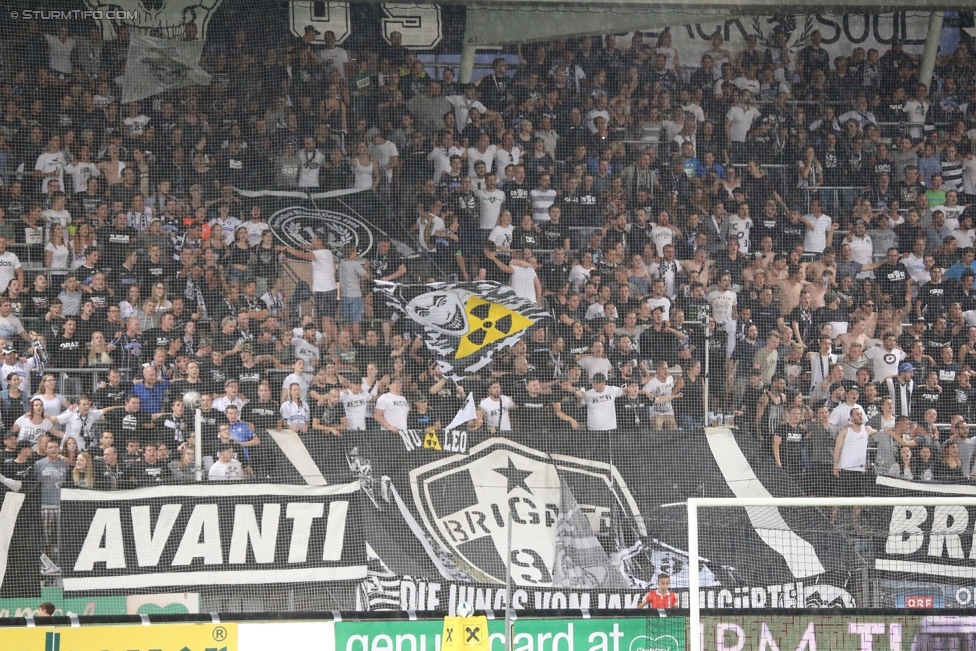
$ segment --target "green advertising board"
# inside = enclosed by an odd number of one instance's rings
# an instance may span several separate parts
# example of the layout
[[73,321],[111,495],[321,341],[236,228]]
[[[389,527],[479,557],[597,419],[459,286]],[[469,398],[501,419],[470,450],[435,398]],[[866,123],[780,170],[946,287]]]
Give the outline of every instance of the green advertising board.
[[[517,619],[514,623],[513,651],[683,651],[685,644],[685,618],[660,618],[655,611],[652,618],[586,619],[573,620]],[[336,623],[336,651],[440,651],[443,620],[418,621],[354,622],[345,621]],[[489,620],[491,651],[505,651],[504,620]]]
[[514,651],[683,651],[685,647],[685,618],[661,618],[656,610],[650,617],[602,619],[597,618],[568,620],[525,619],[515,621],[513,643]]

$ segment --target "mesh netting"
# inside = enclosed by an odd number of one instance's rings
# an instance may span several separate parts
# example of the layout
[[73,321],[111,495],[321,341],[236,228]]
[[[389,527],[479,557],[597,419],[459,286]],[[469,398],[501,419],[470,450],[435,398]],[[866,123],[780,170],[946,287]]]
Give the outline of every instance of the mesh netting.
[[[635,33],[490,48],[475,54],[470,86],[459,78],[466,10],[455,6],[229,1],[101,2],[7,4],[0,28],[0,418],[7,433],[0,471],[0,610],[14,615],[43,598],[66,610],[111,614],[156,607],[224,611],[504,608],[509,572],[518,609],[670,607],[688,605],[687,497],[969,494],[972,468],[970,359],[976,347],[971,210],[976,194],[970,13],[947,13],[932,82],[921,75],[928,14],[756,16]],[[966,508],[885,508],[853,512],[806,508],[713,510],[702,514],[703,605],[720,608],[904,605],[922,595],[946,607],[971,605],[972,530]],[[499,25],[514,21],[554,21],[554,10],[498,6]],[[633,13],[632,7],[560,8],[570,33],[593,11]]]

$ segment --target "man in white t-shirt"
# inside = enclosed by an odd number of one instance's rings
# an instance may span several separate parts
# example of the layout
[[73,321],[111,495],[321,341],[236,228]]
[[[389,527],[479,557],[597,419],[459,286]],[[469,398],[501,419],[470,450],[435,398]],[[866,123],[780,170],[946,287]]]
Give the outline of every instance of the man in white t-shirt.
[[369,149],[371,156],[379,167],[380,172],[384,175],[388,183],[392,183],[394,176],[394,172],[399,166],[399,157],[396,145],[385,137],[379,129],[373,128],[368,132],[370,144]]
[[97,167],[90,159],[91,151],[89,145],[82,145],[79,150],[77,159],[66,166],[65,169],[71,175],[73,182],[73,190],[75,194],[83,193],[87,191],[88,187],[88,181],[92,178],[96,178],[100,176],[101,172]]
[[248,232],[248,242],[251,247],[256,246],[260,243],[263,232],[269,230],[269,226],[261,217],[261,209],[260,205],[255,203],[251,208],[249,213],[251,218],[249,221],[242,223]]
[[338,335],[334,320],[338,305],[338,295],[335,271],[336,265],[332,252],[326,248],[322,235],[318,231],[312,238],[309,251],[299,250],[286,246],[277,246],[276,249],[312,263],[313,291],[317,315],[322,319],[322,330],[330,342],[336,341]]
[[587,410],[587,429],[591,431],[611,431],[616,430],[617,426],[615,403],[616,399],[623,395],[623,388],[614,386],[608,386],[606,374],[597,373],[591,379],[592,388],[586,391],[574,391],[575,395],[583,402]]
[[350,60],[349,54],[344,48],[340,47],[336,44],[336,36],[332,30],[324,32],[323,37],[325,44],[325,48],[318,52],[318,57],[326,69],[333,69],[339,72],[341,76],[345,79],[347,74],[347,70]]
[[801,220],[806,224],[807,228],[804,238],[804,250],[809,253],[822,254],[826,247],[828,231],[832,229],[832,219],[822,212],[822,200],[818,198],[813,198],[810,203],[810,213],[801,217]]
[[53,71],[59,73],[64,76],[70,76],[72,73],[72,53],[76,45],[76,40],[70,36],[68,27],[63,26],[58,28],[57,35],[48,34],[44,34],[44,38],[48,44],[49,48],[49,68]]
[[880,383],[887,378],[896,375],[899,364],[907,355],[897,344],[896,336],[890,332],[885,332],[882,340],[879,344],[877,340],[872,340],[877,344],[865,350],[863,355],[873,362],[872,372],[876,382]]
[[377,422],[381,428],[391,432],[397,433],[408,428],[409,403],[402,393],[402,384],[400,379],[396,378],[391,381],[388,393],[384,394],[377,399],[374,415]]
[[299,171],[298,187],[303,188],[311,187],[315,188],[319,187],[319,179],[321,167],[325,159],[325,155],[320,152],[316,147],[314,136],[304,138],[304,148],[297,152],[301,165]]
[[233,458],[234,452],[234,447],[228,443],[221,446],[218,458],[210,468],[208,475],[209,480],[218,481],[235,481],[243,479],[243,469],[241,463],[237,460]]
[[745,162],[746,153],[745,144],[747,135],[754,121],[762,116],[760,111],[751,104],[751,94],[747,91],[740,91],[740,103],[732,106],[726,114],[726,138],[732,147],[731,151],[734,164]]
[[34,167],[34,178],[41,179],[40,194],[46,194],[48,183],[53,179],[58,180],[60,189],[64,187],[63,171],[67,162],[67,157],[60,149],[60,136],[54,135],[49,138],[47,150],[37,157]]
[[347,387],[340,392],[340,401],[344,409],[348,425],[347,430],[366,430],[366,420],[372,398],[371,394],[364,390],[362,383],[356,382],[350,382]]
[[469,114],[471,109],[477,109],[483,116],[488,109],[477,99],[478,89],[473,83],[469,83],[464,86],[463,95],[453,95],[445,97],[455,108],[456,127],[459,133],[468,125],[470,121]]
[[501,190],[497,188],[497,178],[495,174],[489,174],[486,178],[486,187],[482,190],[476,190],[474,194],[479,199],[480,213],[480,226],[481,230],[490,232],[498,223],[498,218],[505,200],[505,193]]
[[10,251],[7,251],[7,239],[4,237],[0,237],[0,292],[4,292],[12,279],[16,277],[20,281],[21,287],[24,287],[24,275],[21,263],[17,255]]
[[489,388],[489,395],[480,402],[479,406],[484,412],[484,421],[491,429],[493,433],[497,431],[508,431],[512,430],[509,413],[515,403],[511,398],[502,394],[502,389],[500,383],[494,381]]

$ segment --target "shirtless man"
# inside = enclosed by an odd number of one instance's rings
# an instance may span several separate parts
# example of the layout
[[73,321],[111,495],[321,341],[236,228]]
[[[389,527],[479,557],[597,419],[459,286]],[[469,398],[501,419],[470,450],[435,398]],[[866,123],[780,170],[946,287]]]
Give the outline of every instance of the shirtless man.
[[849,331],[837,337],[835,344],[843,347],[843,355],[849,354],[850,345],[855,342],[861,344],[862,348],[866,348],[867,343],[870,339],[865,330],[865,319],[861,317],[855,318]]
[[709,286],[710,276],[709,271],[714,265],[714,260],[708,259],[708,251],[704,248],[700,248],[695,251],[693,259],[689,260],[679,260],[678,262],[681,269],[684,273],[690,274],[694,272],[698,273],[698,282],[701,282],[705,287]]
[[836,285],[833,272],[829,269],[824,269],[821,273],[816,282],[811,282],[808,286],[811,296],[811,307],[815,310],[825,306],[825,295],[830,291],[836,289]]
[[794,308],[799,304],[799,298],[801,290],[810,284],[804,278],[802,274],[802,268],[798,265],[790,265],[788,270],[789,276],[785,279],[771,282],[779,291],[779,298],[781,311],[784,316],[789,316]]
[[776,256],[776,253],[773,249],[773,242],[771,236],[765,236],[761,238],[759,250],[755,253],[761,253],[762,257],[760,263],[764,269],[768,269],[773,262]]
[[825,249],[821,258],[810,263],[807,268],[808,278],[814,282],[821,277],[822,272],[827,269],[830,269],[836,278],[837,273],[836,256],[836,250],[831,247]]

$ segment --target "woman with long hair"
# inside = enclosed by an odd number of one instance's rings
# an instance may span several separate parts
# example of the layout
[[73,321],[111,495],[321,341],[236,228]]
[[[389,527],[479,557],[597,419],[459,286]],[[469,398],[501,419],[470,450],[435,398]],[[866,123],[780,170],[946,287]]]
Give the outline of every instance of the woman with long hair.
[[195,449],[187,444],[181,451],[178,459],[169,462],[169,468],[173,481],[177,483],[190,483],[195,482]]
[[937,481],[943,483],[955,483],[963,481],[966,477],[963,470],[963,465],[959,455],[959,446],[957,441],[950,439],[944,445],[941,457],[936,465],[934,474]]
[[137,283],[129,286],[124,300],[120,301],[119,305],[120,311],[120,317],[124,323],[132,316],[136,316],[142,302],[140,286]]
[[61,457],[65,459],[69,467],[75,467],[76,462],[79,455],[79,444],[77,439],[72,436],[67,436],[67,435],[62,438],[61,445]]
[[733,193],[735,190],[741,187],[741,180],[738,176],[736,169],[733,165],[728,165],[726,168],[726,179],[719,179],[719,183],[724,189],[728,196],[721,199],[723,202],[730,201],[734,198]]
[[349,159],[349,164],[352,170],[354,177],[354,188],[372,189],[375,190],[379,187],[379,166],[369,153],[368,145],[365,141],[361,141],[356,144],[356,151],[355,155]]
[[58,438],[63,437],[63,432],[54,429],[52,421],[47,418],[44,412],[44,402],[38,397],[33,397],[29,404],[29,411],[18,418],[11,427],[10,431],[20,433],[20,440],[27,440],[35,444],[41,435],[52,434]]
[[81,452],[76,459],[71,472],[72,482],[72,487],[80,489],[91,489],[95,488],[95,475],[93,463],[91,456],[86,452]]
[[157,282],[152,285],[151,297],[156,303],[156,312],[163,312],[172,308],[172,302],[167,297],[167,292],[166,285],[162,282]]
[[[69,266],[69,259],[70,255],[68,238],[66,237],[65,227],[60,224],[55,224],[50,227],[49,239],[44,248],[45,267],[51,269],[68,271]],[[55,286],[59,286],[63,281],[64,273],[51,274],[55,280]]]
[[227,278],[228,282],[239,282],[243,283],[251,277],[250,262],[251,264],[251,248],[248,241],[248,231],[246,227],[239,227],[235,230],[234,237],[234,241],[225,260],[225,268],[227,272]]
[[304,433],[308,432],[311,419],[309,406],[301,397],[301,385],[296,382],[290,383],[288,394],[288,400],[282,403],[280,407],[280,413],[283,424],[286,428],[299,433]]
[[116,348],[114,345],[106,342],[104,334],[99,331],[95,331],[92,335],[89,347],[89,351],[86,362],[88,367],[103,367],[107,368],[114,365],[114,361],[109,353]]
[[63,395],[56,391],[57,380],[53,374],[45,374],[41,380],[39,392],[31,399],[32,405],[34,400],[40,400],[44,407],[44,416],[58,416],[65,410],[72,406],[71,402]]
[[70,243],[70,247],[72,255],[72,266],[83,264],[86,260],[88,251],[93,248],[97,248],[97,241],[95,228],[85,222],[77,228],[74,239]]
[[271,288],[273,284],[273,279],[279,275],[279,258],[280,254],[275,248],[273,232],[269,229],[263,231],[258,244],[254,245],[251,250],[253,257],[253,274],[257,283],[257,297],[263,297]]

